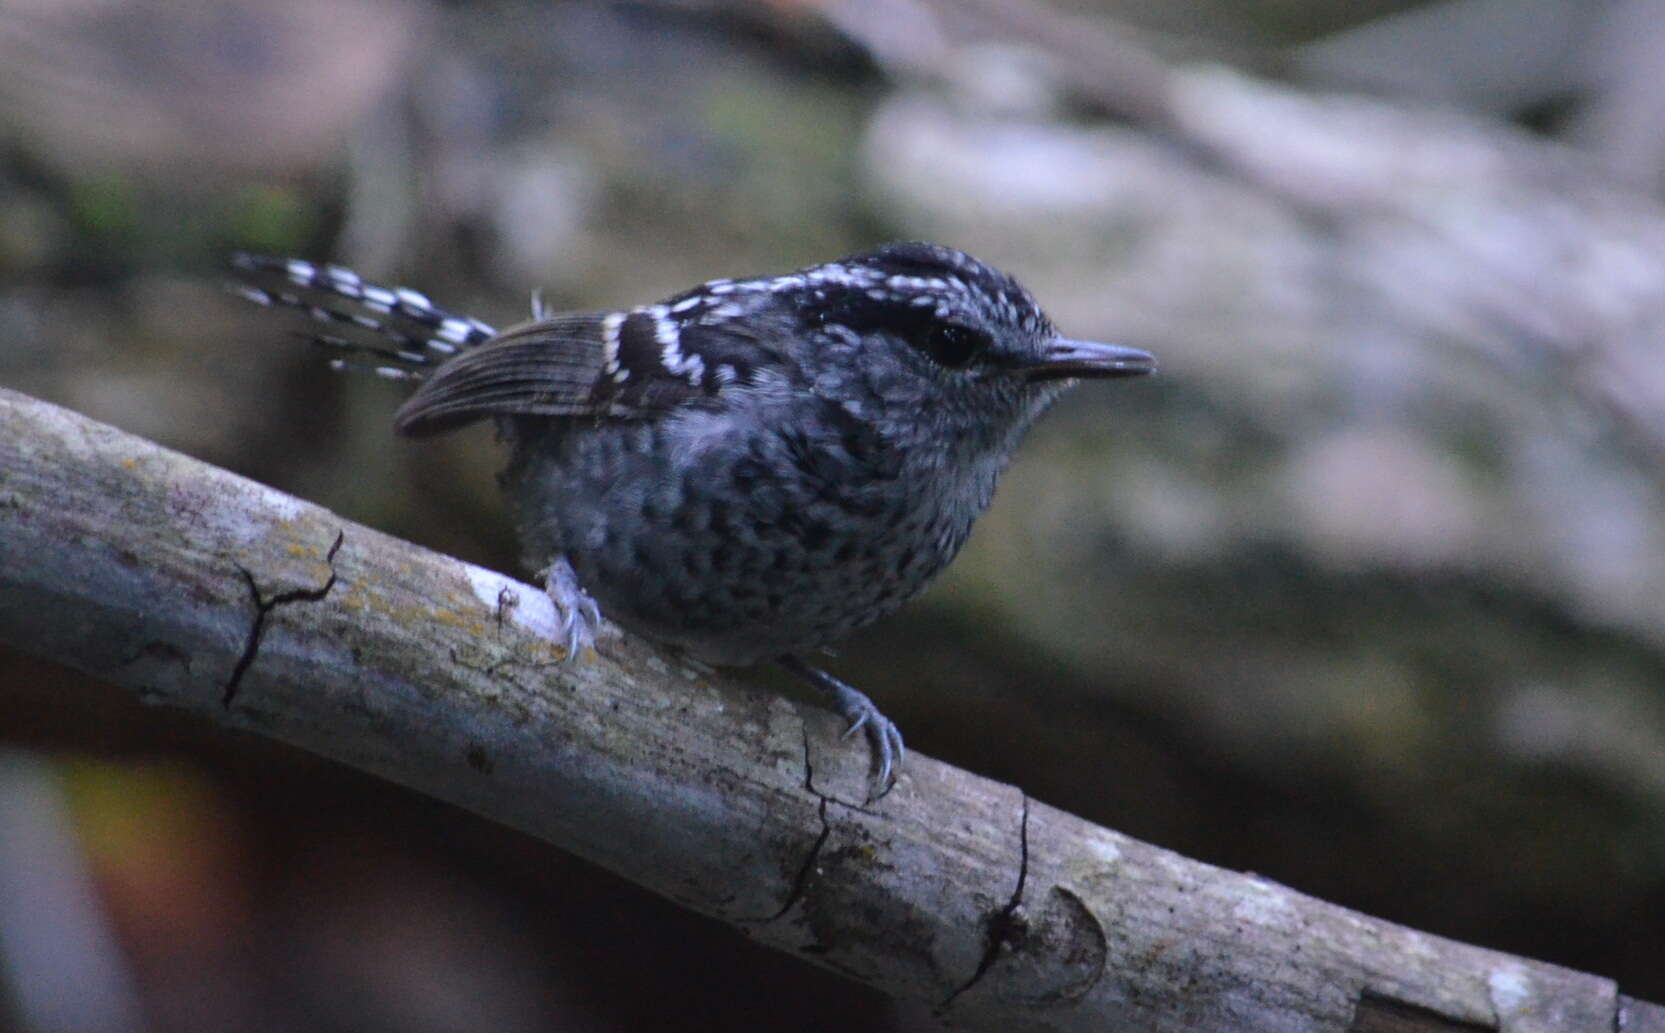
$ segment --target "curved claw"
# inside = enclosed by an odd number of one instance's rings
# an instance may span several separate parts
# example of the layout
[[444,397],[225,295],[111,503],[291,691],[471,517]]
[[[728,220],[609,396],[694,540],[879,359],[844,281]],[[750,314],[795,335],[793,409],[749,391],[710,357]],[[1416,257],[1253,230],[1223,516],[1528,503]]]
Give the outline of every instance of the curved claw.
[[805,678],[828,696],[835,711],[849,723],[840,737],[846,740],[864,729],[872,751],[876,769],[868,798],[869,803],[880,799],[894,788],[905,754],[903,739],[899,729],[866,695],[827,673],[789,656],[781,659],[781,665]]
[[593,599],[583,591],[569,562],[563,556],[556,559],[546,571],[545,588],[559,615],[561,636],[565,641],[566,654],[561,660],[565,663],[573,663],[587,650],[593,648],[596,632],[602,622],[599,608]]
[[[884,720],[882,714],[878,713],[876,709],[860,711],[841,734],[841,738],[847,740],[866,725],[871,717],[877,714],[880,720]],[[848,718],[849,714],[844,715]]]

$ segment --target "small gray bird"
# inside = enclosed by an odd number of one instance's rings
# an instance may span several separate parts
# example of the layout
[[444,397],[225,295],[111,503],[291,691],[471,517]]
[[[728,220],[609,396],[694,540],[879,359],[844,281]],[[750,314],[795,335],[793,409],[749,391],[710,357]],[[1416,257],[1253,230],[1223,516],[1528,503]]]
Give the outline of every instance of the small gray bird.
[[528,564],[539,571],[562,619],[569,660],[589,646],[602,615],[628,629],[719,666],[776,661],[813,683],[849,723],[847,735],[864,729],[875,756],[874,796],[890,789],[904,754],[901,733],[866,696],[801,658],[892,612],[921,591],[957,554],[1025,430],[1078,379],[1136,376],[1154,371],[1153,356],[1138,349],[1062,338],[1029,293],[1010,277],[954,248],[903,242],[769,278],[711,281],[655,304],[603,313],[544,314],[504,331],[443,310],[415,291],[377,286],[338,266],[239,254],[240,294],[262,304],[297,308],[355,334],[312,338],[340,352],[334,364],[422,382],[394,416],[398,433],[423,437],[491,417],[513,450],[502,484],[514,508]]

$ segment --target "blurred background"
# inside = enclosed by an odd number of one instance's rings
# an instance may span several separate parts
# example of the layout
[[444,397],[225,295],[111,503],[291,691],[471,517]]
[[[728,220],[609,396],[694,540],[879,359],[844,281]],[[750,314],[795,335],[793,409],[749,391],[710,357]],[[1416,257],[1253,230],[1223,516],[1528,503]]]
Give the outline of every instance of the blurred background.
[[[5,0],[0,5],[0,384],[59,403],[439,550],[523,575],[493,483],[499,460],[487,429],[413,445],[388,431],[398,386],[331,374],[283,320],[220,291],[230,249],[335,259],[499,324],[525,316],[534,287],[557,309],[634,305],[717,276],[780,272],[890,239],[928,238],[963,248],[1021,278],[1066,332],[1155,350],[1159,378],[1079,389],[1034,430],[958,564],[923,601],[849,643],[833,666],[896,719],[911,745],[1139,838],[1425,930],[1610,976],[1635,997],[1665,1001],[1665,1],[1573,0],[723,0],[446,4],[412,0]],[[525,837],[316,758],[159,711],[51,663],[0,652],[0,1028],[32,1031],[937,1030],[931,1015],[779,955]]]

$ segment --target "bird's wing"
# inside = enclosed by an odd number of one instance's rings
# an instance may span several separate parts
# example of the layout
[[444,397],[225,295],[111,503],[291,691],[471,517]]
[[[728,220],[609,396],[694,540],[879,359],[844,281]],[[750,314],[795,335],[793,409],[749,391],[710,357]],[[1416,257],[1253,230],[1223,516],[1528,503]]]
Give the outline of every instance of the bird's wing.
[[446,431],[483,417],[507,415],[598,418],[625,420],[653,418],[680,406],[712,401],[723,388],[750,375],[760,357],[772,352],[731,323],[720,326],[695,325],[671,319],[663,305],[627,311],[556,316],[513,327],[442,364],[396,412],[395,427],[402,434],[418,436]]

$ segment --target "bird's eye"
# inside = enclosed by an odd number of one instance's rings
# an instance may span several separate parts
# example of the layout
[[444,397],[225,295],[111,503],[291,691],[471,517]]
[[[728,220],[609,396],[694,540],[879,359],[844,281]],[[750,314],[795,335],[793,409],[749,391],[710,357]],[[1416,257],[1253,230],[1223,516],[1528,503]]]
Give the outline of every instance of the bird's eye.
[[936,323],[928,329],[923,342],[924,350],[941,366],[958,369],[965,367],[987,349],[992,342],[986,333],[951,323]]
[[838,297],[836,303],[806,307],[805,317],[808,325],[817,328],[834,324],[859,334],[883,334],[904,342],[944,369],[963,369],[975,362],[994,342],[988,333],[945,318],[939,314],[937,304],[921,305],[919,296],[908,294],[874,296],[874,291],[851,291]]

